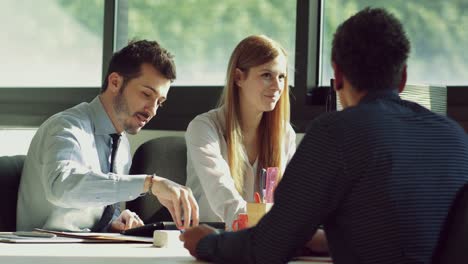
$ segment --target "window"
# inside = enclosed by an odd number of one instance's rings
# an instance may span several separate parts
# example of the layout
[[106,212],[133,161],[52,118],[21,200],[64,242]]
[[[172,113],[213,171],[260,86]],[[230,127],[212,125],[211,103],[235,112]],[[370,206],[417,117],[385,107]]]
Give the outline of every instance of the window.
[[[1,25],[4,38],[0,52],[2,57],[0,87],[0,127],[36,127],[53,114],[84,101],[90,101],[99,93],[103,72],[114,50],[120,49],[131,39],[147,38],[157,40],[174,54],[178,70],[178,78],[169,92],[167,104],[158,111],[158,116],[147,125],[146,129],[185,130],[188,123],[198,114],[215,107],[223,85],[229,56],[237,43],[250,34],[265,34],[281,43],[289,52],[289,79],[291,88],[291,119],[297,132],[303,132],[310,121],[325,110],[325,89],[314,89],[318,86],[327,86],[332,73],[330,62],[331,37],[338,24],[362,8],[368,5],[385,7],[397,15],[403,22],[412,43],[412,51],[409,63],[410,84],[468,85],[468,53],[464,52],[468,37],[465,29],[468,24],[468,3],[464,0],[389,1],[375,0],[253,0],[246,1],[228,0],[57,0],[0,1],[0,12],[6,22]],[[452,89],[448,88],[448,115],[454,115],[451,104],[461,107],[466,105],[468,89]],[[456,111],[461,114],[459,119],[468,120],[464,111]]]
[[[157,41],[175,55],[178,77],[173,86],[222,86],[225,81],[225,77],[230,54],[239,41],[252,34],[264,34],[279,42],[287,51],[289,55],[290,76],[294,77],[294,63],[296,16],[296,1],[270,0],[254,1],[222,0],[224,1],[202,0],[168,1],[140,0],[134,0],[119,3],[116,49],[121,49],[130,39],[149,39]],[[295,78],[289,78],[292,86]]]
[[468,54],[465,50],[468,42],[468,34],[466,34],[466,26],[468,22],[468,2],[460,0],[450,0],[442,1],[436,0],[416,1],[396,0],[392,1],[380,0],[325,0],[323,4],[323,17],[320,80],[320,85],[327,85],[333,73],[330,61],[332,36],[338,25],[355,13],[367,6],[385,8],[394,14],[403,24],[411,43],[411,51],[408,63],[408,83],[421,84],[433,84],[447,86],[464,85],[468,84]]
[[100,86],[102,71],[102,46],[104,3],[99,0],[82,0],[78,1],[56,0],[28,0],[24,1],[0,1],[0,8],[4,23],[0,23],[0,28],[4,38],[0,52],[1,62],[0,67],[2,74],[0,80],[0,87],[93,87]]

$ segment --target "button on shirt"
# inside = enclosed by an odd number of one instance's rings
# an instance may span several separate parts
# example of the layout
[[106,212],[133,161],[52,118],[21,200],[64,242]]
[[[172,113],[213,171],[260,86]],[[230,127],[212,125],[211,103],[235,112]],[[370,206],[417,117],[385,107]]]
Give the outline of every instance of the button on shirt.
[[50,118],[40,127],[32,140],[24,166],[19,190],[17,214],[17,230],[31,230],[35,228],[44,228],[56,230],[81,231],[91,229],[100,218],[106,205],[128,200],[138,197],[141,191],[146,175],[128,175],[131,162],[131,155],[128,139],[123,132],[115,161],[115,173],[109,173],[111,153],[111,138],[109,134],[117,133],[100,100],[98,96],[90,103],[83,103],[55,115]]

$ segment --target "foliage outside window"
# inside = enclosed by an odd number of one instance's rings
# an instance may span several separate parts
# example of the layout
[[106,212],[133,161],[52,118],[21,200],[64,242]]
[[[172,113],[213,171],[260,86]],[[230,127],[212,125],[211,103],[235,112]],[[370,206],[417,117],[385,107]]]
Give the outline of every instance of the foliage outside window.
[[[148,0],[133,0],[128,2],[128,11],[127,40],[145,38],[157,40],[175,55],[175,59],[178,70],[178,77],[174,85],[223,85],[229,57],[234,48],[241,39],[253,34],[264,34],[276,40],[284,46],[289,55],[290,76],[293,76],[295,43],[296,1],[272,0],[251,1],[225,0],[221,1],[207,0],[162,1]],[[119,49],[127,43],[117,43]],[[289,78],[291,85],[294,78]]]
[[340,23],[366,6],[386,8],[402,21],[411,43],[411,51],[408,63],[408,82],[420,84],[451,85],[466,85],[468,81],[468,54],[465,50],[468,42],[468,35],[465,30],[468,23],[468,2],[464,0],[447,0],[443,1],[435,0],[416,1],[400,0],[387,1],[383,0],[325,0],[324,2],[323,34],[321,70],[321,85],[327,85],[333,73],[330,62],[330,54],[332,35]]
[[0,24],[1,31],[3,36],[2,47],[0,54],[3,60],[0,66],[2,77],[0,81],[0,87],[93,87],[100,86],[102,67],[102,41],[104,5],[104,1],[86,0],[75,1],[57,0],[27,0],[15,1],[0,1],[0,12],[5,23]]

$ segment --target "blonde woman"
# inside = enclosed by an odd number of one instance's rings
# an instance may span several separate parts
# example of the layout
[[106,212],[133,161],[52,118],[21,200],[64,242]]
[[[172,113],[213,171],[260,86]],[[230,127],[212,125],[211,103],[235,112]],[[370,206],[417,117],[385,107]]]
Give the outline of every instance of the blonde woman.
[[282,173],[295,151],[295,133],[289,122],[290,109],[287,79],[287,55],[284,49],[275,41],[263,35],[254,35],[246,38],[237,45],[230,58],[225,86],[218,108],[197,116],[189,125],[185,136],[188,150],[187,179],[187,186],[191,188],[199,204],[201,221],[224,221],[229,229],[239,213],[246,213],[246,202],[253,202],[255,192],[259,190],[259,174],[262,168],[279,167]]

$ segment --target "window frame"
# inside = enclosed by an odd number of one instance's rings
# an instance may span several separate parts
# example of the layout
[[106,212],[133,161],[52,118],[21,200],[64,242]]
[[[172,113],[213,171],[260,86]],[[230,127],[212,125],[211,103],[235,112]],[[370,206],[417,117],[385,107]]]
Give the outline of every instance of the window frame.
[[[0,91],[0,127],[37,127],[49,117],[56,113],[83,102],[89,102],[100,93],[100,87],[45,87],[2,87]],[[318,29],[315,24],[317,14],[309,15],[309,11],[318,10],[321,1],[315,1],[311,4],[306,0],[297,0],[296,43],[295,87],[291,87],[291,119],[298,133],[304,131],[305,124],[317,113],[323,112],[321,107],[305,105],[307,90],[316,83],[316,75],[302,74],[309,71],[314,73],[317,65],[315,61],[317,48],[309,48],[309,44],[316,46],[308,37],[309,29],[313,32]],[[195,116],[216,107],[218,99],[222,91],[223,86],[172,86],[165,107],[159,110],[156,118],[146,125],[144,129],[157,129],[183,131]],[[117,17],[125,20],[125,14],[128,4],[128,0],[105,0],[104,15],[103,48],[102,79],[105,77],[108,64],[118,42],[123,39],[116,39]],[[308,54],[307,58],[299,54]]]
[[[291,121],[297,133],[305,132],[308,122],[325,111],[325,98],[330,86],[319,86],[320,53],[321,47],[322,0],[309,1],[305,0],[297,0],[296,11],[296,40],[294,87],[290,89],[291,97]],[[56,113],[83,102],[89,102],[100,93],[100,87],[81,88],[77,87],[1,87],[0,92],[0,127],[37,127],[49,117]],[[167,102],[158,112],[157,116],[144,129],[157,130],[167,130],[184,131],[191,120],[197,115],[216,107],[218,99],[222,91],[223,86],[173,86],[170,90]],[[108,64],[117,44],[123,41],[124,37],[115,34],[119,22],[126,19],[126,8],[128,8],[128,0],[105,0],[104,16],[102,79],[105,77]],[[466,104],[468,97],[468,86],[457,86],[448,88],[448,108],[452,102],[457,109]],[[457,119],[468,120],[467,114],[462,114],[458,111],[453,111],[449,108],[448,113]],[[119,27],[120,33],[123,27]],[[462,87],[467,89],[462,91]]]

